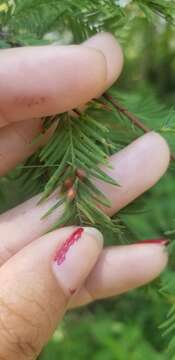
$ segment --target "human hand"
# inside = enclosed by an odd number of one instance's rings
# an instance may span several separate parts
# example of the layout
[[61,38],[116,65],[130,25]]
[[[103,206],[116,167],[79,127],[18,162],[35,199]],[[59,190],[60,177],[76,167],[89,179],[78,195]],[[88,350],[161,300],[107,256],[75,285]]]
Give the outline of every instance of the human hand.
[[[38,196],[0,216],[0,335],[1,339],[0,358],[9,360],[24,359],[35,359],[51,335],[68,308],[75,307],[97,299],[119,294],[149,282],[159,274],[166,265],[167,257],[164,245],[165,241],[154,240],[153,242],[106,248],[102,251],[102,235],[94,229],[83,229],[68,227],[43,235],[62,211],[61,208],[46,219],[40,220],[47,209],[55,203],[55,194],[48,201],[37,206]],[[1,86],[0,91],[0,174],[3,175],[21,161],[34,152],[39,144],[31,141],[41,131],[42,125],[41,117],[70,110],[83,104],[104,92],[118,77],[122,68],[123,59],[121,49],[110,34],[99,34],[80,46],[51,46],[47,47],[1,50],[0,71]],[[169,162],[169,149],[163,138],[156,133],[152,132],[141,137],[123,150],[111,157],[112,170],[105,170],[123,186],[117,189],[113,185],[95,182],[111,201],[112,205],[108,211],[111,215],[129,203],[153,185],[165,172]],[[47,141],[50,131],[42,137],[42,142]]]

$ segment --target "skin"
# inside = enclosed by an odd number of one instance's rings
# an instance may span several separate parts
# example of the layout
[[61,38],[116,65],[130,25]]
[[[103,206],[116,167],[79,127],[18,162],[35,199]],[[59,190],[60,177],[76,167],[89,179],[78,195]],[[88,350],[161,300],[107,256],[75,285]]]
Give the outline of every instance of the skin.
[[[149,282],[160,274],[167,262],[167,254],[163,244],[140,244],[103,248],[102,234],[93,228],[84,230],[82,236],[68,251],[63,265],[58,267],[54,261],[55,254],[77,229],[70,226],[43,236],[43,234],[59,215],[54,213],[42,222],[41,217],[59,196],[55,194],[44,204],[37,206],[39,195],[0,216],[0,336],[1,340],[0,359],[16,360],[27,359],[35,359],[51,336],[67,310],[97,299],[120,294]],[[32,48],[1,50],[0,69],[1,86],[0,95],[0,174],[4,175],[17,164],[35,151],[38,144],[31,142],[41,129],[40,117],[70,110],[75,107],[81,106],[91,99],[100,95],[119,77],[123,64],[123,56],[120,46],[110,34],[102,33],[77,46],[51,46]],[[109,214],[111,215],[132,201],[156,183],[165,172],[168,166],[170,157],[168,145],[160,135],[152,132],[141,137],[120,152],[112,156],[110,160],[113,170],[107,170],[122,186],[116,190],[114,186],[95,181],[97,185],[113,202]],[[46,142],[51,133],[46,133],[41,141]],[[60,215],[63,209],[59,209]]]

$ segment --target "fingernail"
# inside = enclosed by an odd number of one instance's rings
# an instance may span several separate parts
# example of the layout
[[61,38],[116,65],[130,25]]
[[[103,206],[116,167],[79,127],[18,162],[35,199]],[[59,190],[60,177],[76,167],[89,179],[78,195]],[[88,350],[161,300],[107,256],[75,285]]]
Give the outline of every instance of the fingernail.
[[168,246],[170,242],[168,239],[150,239],[148,240],[147,240],[136,242],[136,244],[156,244],[166,246]]
[[71,233],[60,247],[56,250],[53,258],[52,267],[55,276],[59,284],[62,288],[66,295],[70,296],[74,294],[80,287],[88,275],[97,260],[102,248],[103,238],[100,232],[95,229],[91,228],[84,228],[80,227]]
[[107,67],[107,76],[106,89],[110,86],[116,81],[120,74],[122,69],[123,63],[123,54],[120,45],[112,34],[104,32],[102,32],[90,38],[82,44],[85,46],[92,47],[93,47],[101,51],[104,55],[106,59]]

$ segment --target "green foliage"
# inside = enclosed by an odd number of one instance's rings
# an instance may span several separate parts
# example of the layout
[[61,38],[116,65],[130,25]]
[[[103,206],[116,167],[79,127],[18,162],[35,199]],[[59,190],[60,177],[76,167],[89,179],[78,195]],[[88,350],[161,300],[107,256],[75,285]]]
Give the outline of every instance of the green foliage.
[[[111,148],[108,137],[109,130],[105,125],[92,118],[89,114],[84,114],[73,118],[70,114],[63,114],[59,119],[57,127],[53,136],[46,146],[38,153],[38,161],[40,165],[36,165],[36,154],[31,158],[32,164],[24,165],[24,169],[22,177],[26,187],[30,186],[31,182],[26,180],[33,178],[35,182],[36,180],[44,177],[48,178],[40,202],[42,202],[46,199],[60,186],[61,198],[45,216],[48,216],[59,206],[65,203],[65,209],[63,215],[54,226],[54,228],[67,224],[76,223],[90,225],[88,224],[98,225],[102,224],[109,229],[114,228],[111,219],[107,216],[96,206],[99,204],[110,207],[110,203],[91,181],[91,177],[96,178],[111,184],[116,185],[118,184],[97,166],[99,163],[108,165],[108,148]],[[26,172],[29,167],[29,174]]]
[[[159,296],[155,300],[155,295],[148,290],[146,294],[140,292],[136,294],[129,294],[114,300],[109,300],[104,309],[104,305],[100,304],[91,305],[88,309],[81,310],[68,314],[61,328],[58,329],[54,337],[42,354],[40,358],[43,360],[55,360],[59,358],[65,360],[69,360],[70,358],[82,360],[90,358],[94,360],[127,360],[125,359],[140,360],[148,359],[151,360],[168,360],[163,349],[165,344],[163,338],[160,343],[159,333],[157,329],[160,320],[165,314],[165,307]],[[81,342],[76,340],[81,338]]]
[[158,15],[166,19],[170,22],[174,22],[175,4],[170,0],[143,0],[145,1],[137,0],[130,1],[127,7],[120,6],[124,1],[110,0],[85,1],[77,0],[64,0],[66,1],[55,0],[25,0],[8,1],[1,0],[1,4],[7,4],[7,11],[1,11],[0,22],[1,27],[8,26],[8,38],[13,40],[14,38],[19,40],[19,42],[23,42],[23,37],[26,33],[28,37],[41,38],[45,33],[56,29],[62,32],[66,29],[72,31],[75,43],[83,40],[91,34],[104,29],[115,33],[120,31],[124,27],[128,28],[128,22],[132,21],[134,17],[146,16],[150,20],[154,20],[154,16]]

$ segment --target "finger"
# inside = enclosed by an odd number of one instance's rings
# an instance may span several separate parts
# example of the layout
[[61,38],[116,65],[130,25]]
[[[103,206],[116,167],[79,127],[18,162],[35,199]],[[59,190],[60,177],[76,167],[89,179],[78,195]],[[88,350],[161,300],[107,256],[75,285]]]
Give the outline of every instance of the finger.
[[95,300],[121,294],[130,290],[141,286],[151,281],[158,276],[165,267],[167,263],[168,255],[165,246],[161,243],[144,244],[145,243],[131,245],[114,247],[108,248],[103,251],[97,263],[87,279],[84,285],[79,291],[74,298],[72,298],[70,305],[71,308],[86,304]]
[[100,181],[95,181],[98,187],[106,196],[111,202],[111,208],[104,208],[105,212],[112,215],[131,202],[155,184],[166,171],[170,160],[170,151],[167,143],[164,138],[157,133],[151,132],[139,138],[121,151],[112,156],[110,162],[112,166],[112,169],[108,169],[102,166],[102,169],[108,173],[111,177],[117,181],[120,186],[116,188],[116,186],[110,185]]
[[74,45],[76,46],[58,46],[30,47],[1,50],[0,67],[1,88],[0,89],[0,127],[15,121],[20,121],[60,113],[71,109],[84,102],[85,103],[97,95],[103,86],[106,79],[106,63],[104,55],[99,50]]
[[80,287],[95,264],[102,249],[102,236],[96,229],[72,228],[64,228],[41,238],[25,248],[15,256],[8,261],[0,270],[0,335],[1,341],[0,354],[0,358],[9,360],[28,359],[35,359],[51,336],[65,313],[72,296]]
[[43,129],[43,121],[40,119],[32,119],[28,122],[15,123],[9,126],[3,127],[0,131],[0,176],[2,176],[15,167],[19,163],[31,155],[40,147],[46,143],[53,133],[56,125],[54,125],[44,133],[42,135]]
[[[111,158],[110,163],[114,169],[111,170],[107,169],[108,174],[112,175],[112,177],[120,183],[120,187],[115,187],[111,185],[103,183],[99,181],[95,183],[111,201],[111,205],[110,212],[108,208],[103,209],[111,215],[115,213],[122,207],[126,205],[144,192],[150,187],[154,185],[163,174],[167,168],[169,161],[169,149],[164,139],[159,135],[153,132],[139,138],[123,150],[119,152]],[[49,216],[42,220],[43,215],[59,200],[57,193],[51,196],[47,201],[37,206],[41,194],[29,200],[15,208],[1,215],[0,220],[0,261],[2,263],[12,255],[18,251],[24,246],[46,232],[58,219],[62,214],[64,210],[64,206],[60,207]]]
[[[101,32],[85,41],[82,45],[88,47],[97,49],[101,51],[105,56],[107,68],[107,73],[106,80],[97,97],[99,97],[117,80],[121,73],[123,66],[124,59],[122,50],[119,44],[113,35],[109,33],[103,32]],[[81,104],[83,105],[79,106],[79,109],[82,113],[86,108],[86,104]]]
[[123,63],[124,59],[122,50],[119,44],[113,35],[109,33],[103,32],[100,33],[90,38],[82,44],[84,46],[97,49],[102,51],[101,52],[105,55],[107,66],[107,74],[106,83],[104,84],[104,88],[100,90],[100,95],[114,83],[118,78],[121,73],[123,67]]
[[[86,42],[83,47],[74,47],[63,49],[66,54],[62,54],[62,48],[47,50],[47,56],[51,58],[50,50],[53,56],[58,57],[55,65],[47,63],[48,68],[46,74],[40,79],[42,75],[41,71],[35,77],[35,81],[39,81],[36,90],[41,84],[41,96],[44,91],[48,93],[48,102],[52,107],[53,97],[53,92],[57,92],[55,81],[60,88],[59,92],[55,96],[55,107],[59,113],[59,101],[63,107],[67,101],[71,104],[65,108],[67,110],[73,107],[71,101],[74,101],[74,107],[82,103],[82,96],[86,97],[86,101],[96,95],[100,94],[114,82],[118,77],[121,71],[122,65],[122,52],[117,42],[112,35],[103,33],[93,37]],[[14,114],[15,111],[22,112],[23,120],[27,119],[27,121],[17,123],[7,126],[0,131],[0,154],[1,158],[0,167],[0,175],[3,175],[34,152],[36,148],[40,146],[40,142],[31,142],[42,130],[42,124],[41,120],[30,120],[34,110],[41,116],[45,110],[45,105],[35,106],[33,110],[30,108],[24,109],[26,101],[24,105],[20,102],[14,110],[15,103],[13,106],[13,116],[18,120],[22,119]],[[33,90],[35,96],[36,91],[33,82],[30,86],[25,82],[26,89],[20,90],[21,83],[17,81],[16,85],[22,93],[21,97],[28,96],[25,92],[32,94]],[[66,64],[71,67],[71,53],[74,53],[73,60],[82,64],[74,68],[71,74],[71,69],[67,73]],[[39,63],[43,61],[37,58],[33,60],[30,56],[25,67],[31,61],[36,72],[37,67],[43,65]],[[60,64],[62,73],[59,79],[59,65],[61,61],[65,63],[64,72]],[[11,94],[12,98],[9,98],[10,94],[8,91],[8,101],[14,102],[15,95]],[[106,78],[102,72],[105,71],[103,61],[107,64],[106,71]],[[48,84],[43,85],[46,77],[50,76]],[[90,58],[87,47],[90,48],[92,43],[92,50],[90,50]],[[4,124],[0,115],[0,127]],[[81,89],[76,83],[81,80]],[[92,67],[92,73],[89,79],[89,72]],[[43,142],[47,140],[47,137],[42,137]],[[94,46],[97,50],[92,54]],[[46,50],[42,47],[41,51],[42,53]],[[29,72],[23,75],[29,77]],[[74,83],[72,77],[77,77]],[[0,89],[0,104],[2,94]],[[77,76],[76,70],[81,72]],[[59,60],[59,50],[61,58]],[[10,122],[11,116],[7,120]],[[12,72],[16,71],[14,67]],[[68,86],[69,80],[70,76],[70,84]],[[77,60],[75,56],[79,56]],[[33,76],[31,72],[30,78]],[[65,76],[65,81],[62,77]]]

